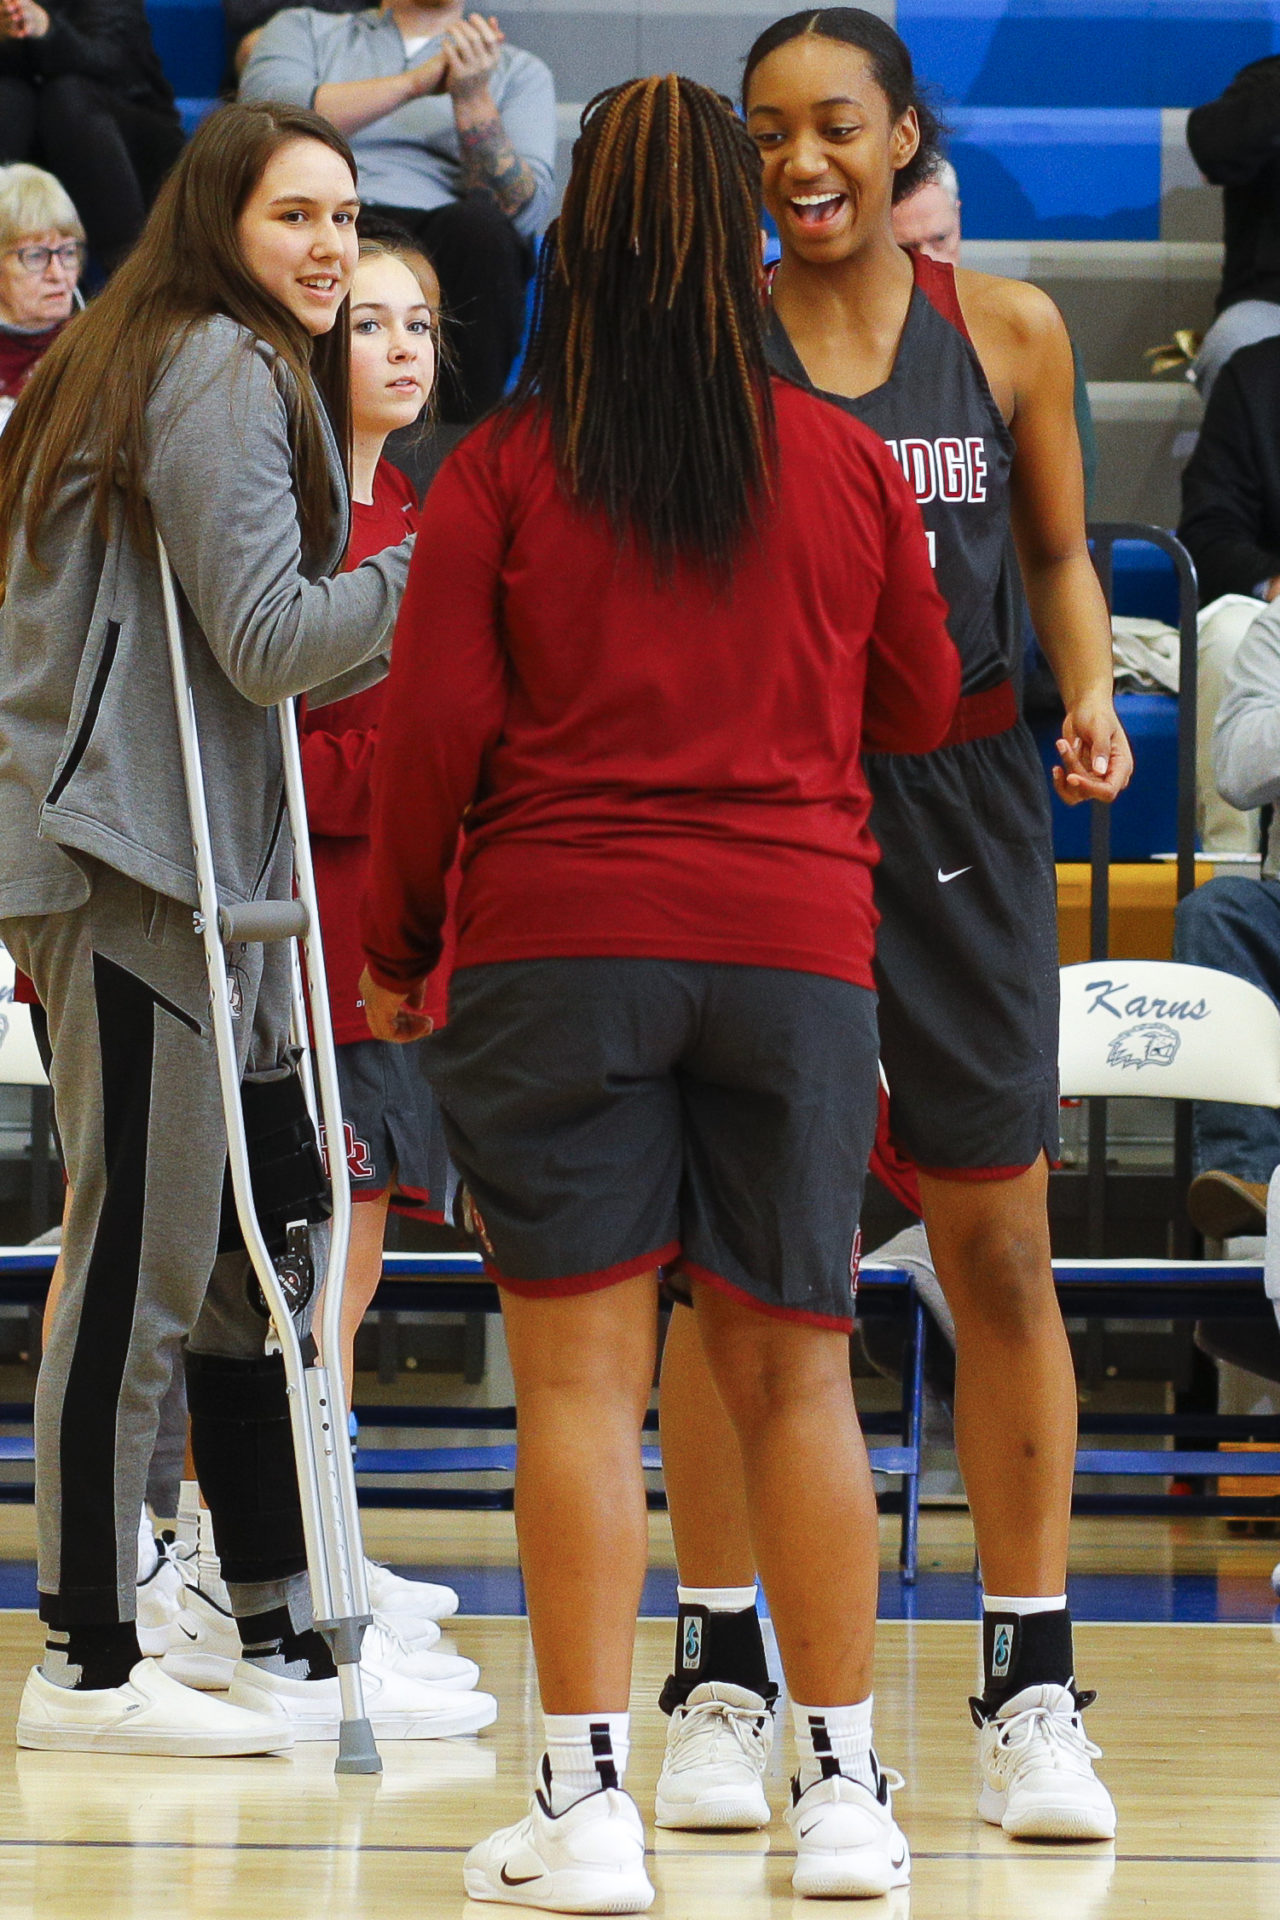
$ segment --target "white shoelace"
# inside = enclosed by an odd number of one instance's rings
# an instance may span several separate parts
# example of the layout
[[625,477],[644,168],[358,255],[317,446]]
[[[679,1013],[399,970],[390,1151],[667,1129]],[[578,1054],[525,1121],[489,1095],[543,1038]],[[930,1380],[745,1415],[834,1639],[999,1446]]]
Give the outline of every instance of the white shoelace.
[[[669,1762],[673,1771],[725,1762],[725,1758],[742,1757],[756,1770],[763,1739],[762,1717],[768,1719],[767,1710],[740,1707],[721,1701],[706,1701],[691,1709],[682,1709],[678,1745]],[[728,1739],[738,1751],[730,1756],[721,1755],[719,1748]]]
[[1051,1708],[1033,1707],[1018,1713],[1001,1726],[998,1746],[1009,1758],[1012,1771],[1016,1773],[1028,1765],[1048,1763],[1082,1775],[1091,1771],[1091,1761],[1100,1757],[1102,1750],[1089,1739],[1077,1714],[1068,1716]]

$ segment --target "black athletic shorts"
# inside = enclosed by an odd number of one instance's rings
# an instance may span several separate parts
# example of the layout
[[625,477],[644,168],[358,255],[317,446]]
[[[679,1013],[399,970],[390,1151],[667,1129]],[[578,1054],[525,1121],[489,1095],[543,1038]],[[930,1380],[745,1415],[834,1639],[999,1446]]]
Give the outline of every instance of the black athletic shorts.
[[873,795],[872,831],[882,851],[874,888],[880,917],[876,951],[881,1056],[890,1096],[892,1140],[923,1170],[943,1177],[1006,1178],[1059,1151],[1058,1054],[1059,991],[1056,886],[1047,783],[1030,731],[1020,722],[1003,732],[918,756],[869,755],[865,764]]
[[536,1297],[590,1291],[659,1267],[673,1267],[784,1317],[843,1330],[852,1325],[852,1282],[858,1218],[877,1109],[875,998],[873,991],[825,976],[771,968],[646,959],[562,958],[484,965],[453,972],[447,1026],[425,1043],[426,1066],[443,1114],[449,1151],[468,1190],[490,1270],[501,1285]]
[[421,1042],[402,1044],[371,1039],[340,1044],[336,1051],[347,1160],[353,1201],[370,1200],[391,1188],[393,1209],[410,1216],[438,1221],[448,1220],[454,1182],[438,1108],[424,1071]]

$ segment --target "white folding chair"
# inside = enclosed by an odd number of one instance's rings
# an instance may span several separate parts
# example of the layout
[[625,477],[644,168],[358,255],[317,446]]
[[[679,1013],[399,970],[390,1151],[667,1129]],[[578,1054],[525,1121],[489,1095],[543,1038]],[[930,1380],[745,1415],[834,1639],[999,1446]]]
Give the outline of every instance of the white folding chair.
[[[1060,1091],[1064,1097],[1193,1099],[1280,1108],[1280,1010],[1267,994],[1249,982],[1219,970],[1171,962],[1102,959],[1061,970]],[[1143,1295],[1174,1302],[1179,1286],[1230,1292],[1238,1312],[1260,1279],[1280,1320],[1280,1169],[1272,1182],[1267,1256],[1261,1271],[1255,1263],[1142,1260],[1054,1261],[1059,1286],[1094,1298],[1087,1312],[1117,1312],[1132,1311]],[[1219,1471],[1220,1455],[1207,1452],[1098,1449],[1077,1454],[1078,1473],[1213,1475]],[[1248,1452],[1232,1458],[1232,1473],[1275,1474],[1280,1452]],[[1198,1416],[1196,1429],[1212,1427],[1212,1416]]]

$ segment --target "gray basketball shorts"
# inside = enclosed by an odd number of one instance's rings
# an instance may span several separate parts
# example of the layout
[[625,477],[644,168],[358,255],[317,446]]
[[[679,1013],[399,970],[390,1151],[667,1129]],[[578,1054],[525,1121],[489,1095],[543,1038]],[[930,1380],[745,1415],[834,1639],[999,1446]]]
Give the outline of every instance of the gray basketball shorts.
[[642,958],[555,958],[482,965],[453,972],[448,1025],[425,1043],[426,1068],[441,1107],[450,1154],[467,1188],[490,1271],[502,1286],[533,1297],[586,1293],[661,1266],[727,1291],[764,1312],[843,1331],[852,1325],[852,1273],[858,1218],[877,1109],[875,996],[872,991],[829,977],[773,968]]
[[1030,732],[1020,721],[1004,732],[919,756],[869,755],[865,764],[873,795],[871,827],[882,853],[874,878],[879,924],[875,960],[882,1058],[889,1094],[892,1140],[925,1172],[951,1178],[1008,1178],[1059,1151],[1058,1048],[1059,997],[1056,886],[1047,784]]
[[339,1044],[336,1049],[339,1089],[344,1120],[344,1143],[353,1201],[370,1200],[391,1188],[393,1209],[411,1216],[439,1221],[448,1219],[454,1182],[438,1108],[423,1069],[422,1042],[401,1044],[370,1039]]

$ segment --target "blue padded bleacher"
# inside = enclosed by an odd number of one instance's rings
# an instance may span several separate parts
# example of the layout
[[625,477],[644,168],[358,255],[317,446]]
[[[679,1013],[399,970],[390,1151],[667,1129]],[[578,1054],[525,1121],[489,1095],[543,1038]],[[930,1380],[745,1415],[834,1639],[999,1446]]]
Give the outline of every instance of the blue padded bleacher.
[[1158,108],[963,106],[947,110],[953,132],[949,151],[962,183],[966,239],[1040,239],[1155,240],[1159,238],[1162,154],[1162,118]]
[[1190,107],[1216,96],[1243,65],[1280,51],[1280,4],[1275,0],[897,0],[896,25],[911,49],[915,64],[948,101],[1001,106]]

